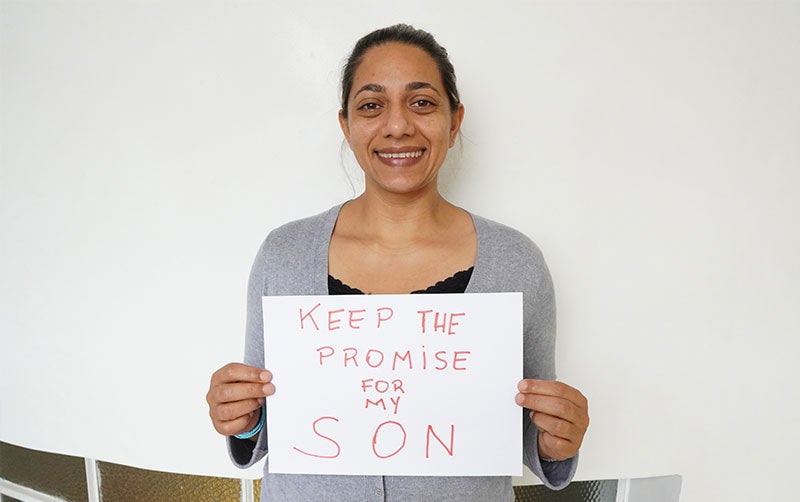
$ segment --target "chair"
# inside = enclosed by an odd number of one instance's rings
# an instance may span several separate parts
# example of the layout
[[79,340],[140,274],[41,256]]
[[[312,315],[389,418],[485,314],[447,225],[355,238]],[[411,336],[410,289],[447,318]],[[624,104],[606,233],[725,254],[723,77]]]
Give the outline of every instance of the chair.
[[516,502],[678,502],[681,488],[681,477],[677,475],[655,477],[612,480],[597,480],[573,482],[562,490],[556,491],[551,490],[542,485],[522,485],[514,486],[515,498]]

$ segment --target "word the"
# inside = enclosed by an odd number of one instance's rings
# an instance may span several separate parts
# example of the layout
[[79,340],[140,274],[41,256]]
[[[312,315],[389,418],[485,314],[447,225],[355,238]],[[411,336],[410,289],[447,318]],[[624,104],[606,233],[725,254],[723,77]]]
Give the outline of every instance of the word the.
[[[454,327],[460,324],[455,320],[466,315],[463,312],[459,313],[434,312],[433,310],[416,311],[420,314],[421,324],[421,332],[426,334],[430,322],[432,322],[432,331],[437,332],[437,331],[451,335],[455,335]],[[427,318],[427,314],[433,314],[432,321]]]

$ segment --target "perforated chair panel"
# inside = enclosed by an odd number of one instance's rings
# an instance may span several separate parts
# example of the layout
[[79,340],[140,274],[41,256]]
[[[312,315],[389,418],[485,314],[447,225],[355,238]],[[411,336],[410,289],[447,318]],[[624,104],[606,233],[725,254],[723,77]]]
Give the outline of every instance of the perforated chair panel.
[[514,487],[515,497],[516,502],[616,502],[617,480],[593,480],[593,481],[571,482],[564,490],[554,491],[542,485],[527,485]]
[[241,483],[238,479],[198,476],[145,470],[106,462],[98,462],[98,469],[100,477],[101,497],[104,501],[122,502],[159,501],[226,502],[239,502],[241,498]]
[[[0,441],[0,478],[24,487],[46,494],[72,502],[84,502],[88,501],[85,461],[82,457],[75,457],[33,450],[6,443]],[[5,496],[8,501],[11,497]]]

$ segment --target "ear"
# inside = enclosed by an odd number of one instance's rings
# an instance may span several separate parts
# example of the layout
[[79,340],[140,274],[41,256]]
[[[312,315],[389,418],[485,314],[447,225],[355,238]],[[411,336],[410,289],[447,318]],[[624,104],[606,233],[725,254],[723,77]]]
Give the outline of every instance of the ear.
[[450,147],[454,146],[457,135],[459,131],[464,118],[465,109],[463,104],[459,103],[458,108],[451,116],[450,141]]
[[349,139],[350,133],[348,120],[344,117],[344,113],[341,108],[338,113],[338,118],[341,129],[345,138],[349,144]]

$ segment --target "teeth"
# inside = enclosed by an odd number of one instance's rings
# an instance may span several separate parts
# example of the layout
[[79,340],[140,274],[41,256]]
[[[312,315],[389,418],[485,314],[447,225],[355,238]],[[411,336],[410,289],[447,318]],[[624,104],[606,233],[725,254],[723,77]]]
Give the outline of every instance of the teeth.
[[382,158],[392,159],[413,158],[420,157],[423,153],[422,149],[419,151],[412,152],[392,153],[384,153],[378,152],[378,156]]

